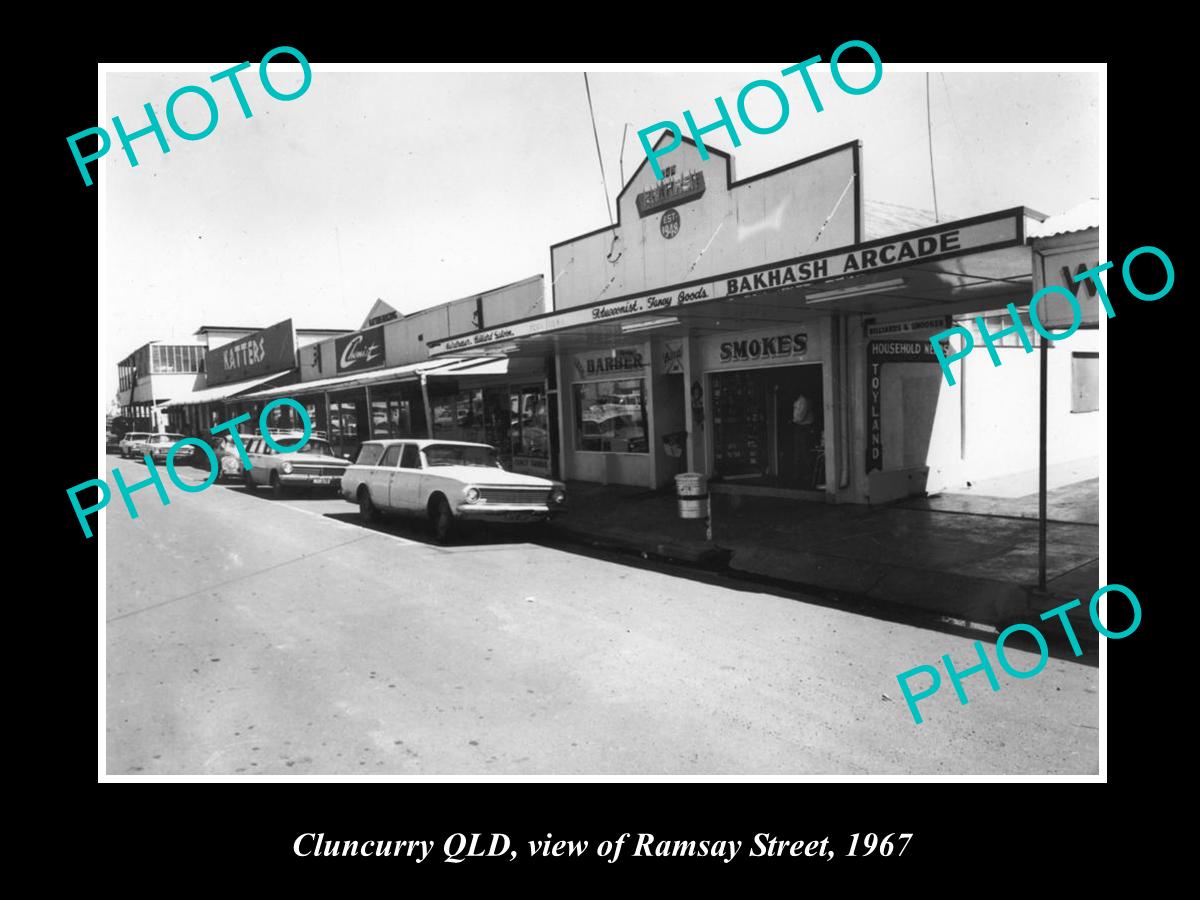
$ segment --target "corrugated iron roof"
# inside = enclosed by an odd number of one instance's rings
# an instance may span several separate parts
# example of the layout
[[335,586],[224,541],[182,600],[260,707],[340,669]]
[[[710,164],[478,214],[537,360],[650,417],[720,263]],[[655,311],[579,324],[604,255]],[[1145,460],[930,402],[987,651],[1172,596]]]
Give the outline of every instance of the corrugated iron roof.
[[[933,211],[874,200],[868,198],[865,202],[864,217],[864,240],[878,239],[938,224]],[[953,221],[958,217],[949,215],[942,215],[941,222]]]
[[1040,238],[1082,231],[1099,227],[1099,215],[1100,211],[1098,198],[1091,198],[1062,213],[1051,215],[1041,223],[1030,223],[1028,230],[1028,238]]

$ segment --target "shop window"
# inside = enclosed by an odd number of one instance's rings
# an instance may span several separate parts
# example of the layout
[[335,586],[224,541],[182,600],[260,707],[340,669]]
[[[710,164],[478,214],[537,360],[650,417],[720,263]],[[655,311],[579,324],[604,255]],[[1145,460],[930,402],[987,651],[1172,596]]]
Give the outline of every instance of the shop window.
[[511,415],[510,438],[513,455],[547,460],[549,456],[549,436],[548,405],[546,393],[540,386],[515,389],[510,395]]
[[373,396],[371,405],[372,409],[372,437],[381,438],[413,437],[411,400],[393,397],[377,398]]
[[1071,386],[1072,413],[1079,413],[1097,411],[1099,407],[1099,354],[1094,352],[1072,352]]
[[645,405],[645,379],[581,383],[574,386],[577,449],[590,451],[643,453],[648,451]]
[[432,401],[434,421],[434,436],[441,439],[474,442],[485,442],[485,427],[483,389],[473,389],[439,397]]

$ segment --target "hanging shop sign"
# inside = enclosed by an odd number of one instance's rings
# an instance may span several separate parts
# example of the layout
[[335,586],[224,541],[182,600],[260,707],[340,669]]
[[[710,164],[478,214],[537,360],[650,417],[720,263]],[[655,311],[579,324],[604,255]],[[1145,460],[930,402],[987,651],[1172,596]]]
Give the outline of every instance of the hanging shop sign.
[[954,323],[951,316],[943,315],[918,319],[895,322],[877,323],[872,320],[868,320],[866,326],[866,334],[868,338],[887,337],[892,337],[926,331],[938,331],[948,328]]
[[663,346],[662,357],[663,374],[680,374],[684,372],[683,363],[683,344],[680,340],[679,342],[665,342]]
[[[925,362],[939,364],[938,357],[928,339],[920,340],[894,340],[870,341],[867,346],[867,436],[866,473],[883,468],[882,415],[881,390],[881,367],[886,362]],[[947,354],[951,353],[948,341],[942,341],[943,349]]]
[[[503,328],[428,342],[430,355],[435,356],[475,347],[587,325],[602,324],[663,311],[701,301],[738,298],[788,288],[814,288],[832,280],[905,266],[910,264],[1021,245],[1024,241],[1023,224],[1024,208],[1017,208],[975,219],[959,221],[952,226],[918,231],[906,237],[857,245],[838,252],[808,256],[723,275],[715,279],[672,286],[657,291],[559,311],[506,324]],[[821,309],[838,310],[839,303],[827,300],[819,304]]]
[[205,356],[206,385],[211,386],[244,380],[254,377],[285,371],[296,366],[296,354],[292,319],[287,319],[241,339],[209,351]]
[[385,365],[385,354],[384,331],[382,326],[372,328],[335,339],[335,350],[337,373],[350,373],[380,368]]

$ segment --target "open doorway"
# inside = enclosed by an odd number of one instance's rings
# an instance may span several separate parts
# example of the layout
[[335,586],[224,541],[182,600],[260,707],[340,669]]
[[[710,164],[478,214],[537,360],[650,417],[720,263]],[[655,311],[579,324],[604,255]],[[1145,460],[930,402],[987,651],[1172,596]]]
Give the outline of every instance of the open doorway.
[[823,370],[820,363],[802,365],[716,373],[710,376],[713,418],[714,479],[718,480],[796,490],[824,490]]

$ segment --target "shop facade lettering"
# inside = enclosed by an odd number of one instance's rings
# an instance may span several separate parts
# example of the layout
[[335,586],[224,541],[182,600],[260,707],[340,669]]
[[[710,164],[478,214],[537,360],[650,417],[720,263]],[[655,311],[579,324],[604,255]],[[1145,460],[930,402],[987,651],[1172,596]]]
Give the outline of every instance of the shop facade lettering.
[[[869,341],[867,348],[867,441],[865,471],[882,470],[884,448],[882,430],[882,364],[890,362],[919,362],[938,363],[938,357],[931,345],[921,340],[893,341]],[[934,328],[944,324],[944,318],[933,319]]]
[[796,332],[789,334],[781,334],[727,341],[720,344],[718,360],[721,364],[787,358],[803,358],[807,352],[807,332]]
[[659,312],[697,302],[733,298],[792,287],[811,287],[864,272],[908,265],[919,259],[926,261],[1023,244],[1022,221],[1025,210],[1017,208],[963,222],[952,228],[934,229],[897,240],[775,263],[755,269],[730,273],[709,281],[678,285],[638,296],[622,298],[605,303],[570,308],[516,322],[490,332],[458,336],[428,343],[431,356],[521,337],[542,334],[596,322],[617,320],[652,312]]
[[337,339],[335,345],[336,364],[338,373],[354,372],[380,368],[385,365],[385,352],[384,329],[381,325],[376,327]]
[[207,384],[211,386],[240,381],[257,376],[286,371],[296,366],[295,338],[292,319],[288,319],[215,349],[207,354],[205,362]]
[[621,348],[601,354],[585,354],[574,357],[573,361],[576,374],[581,378],[589,378],[603,375],[630,371],[639,372],[646,368],[641,350]]

